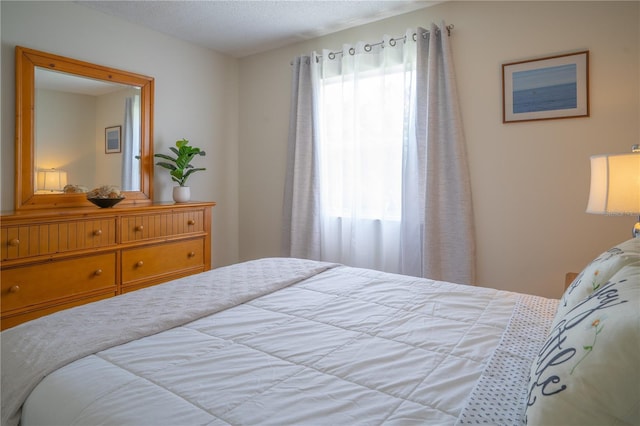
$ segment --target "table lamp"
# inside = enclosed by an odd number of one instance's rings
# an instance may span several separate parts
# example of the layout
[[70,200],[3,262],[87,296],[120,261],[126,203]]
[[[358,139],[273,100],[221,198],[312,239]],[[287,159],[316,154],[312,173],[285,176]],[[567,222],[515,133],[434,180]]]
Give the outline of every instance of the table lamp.
[[51,169],[38,170],[37,175],[37,188],[39,191],[56,192],[62,192],[64,188],[67,184],[67,172],[53,168]]
[[[631,154],[611,154],[591,156],[591,178],[589,198],[586,213],[614,215],[633,215],[640,216],[640,149],[640,145],[633,145]],[[640,217],[632,230],[634,237],[640,237]]]

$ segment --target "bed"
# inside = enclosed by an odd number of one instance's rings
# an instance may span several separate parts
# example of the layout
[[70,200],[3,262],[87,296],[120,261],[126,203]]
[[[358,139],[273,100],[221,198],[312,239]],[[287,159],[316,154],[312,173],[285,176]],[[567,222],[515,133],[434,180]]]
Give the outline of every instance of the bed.
[[560,300],[417,278],[300,259],[270,258],[241,263],[49,315],[2,332],[2,425],[231,425],[381,425],[422,424],[431,425],[494,424],[640,424],[640,239],[626,241],[600,255],[581,272]]

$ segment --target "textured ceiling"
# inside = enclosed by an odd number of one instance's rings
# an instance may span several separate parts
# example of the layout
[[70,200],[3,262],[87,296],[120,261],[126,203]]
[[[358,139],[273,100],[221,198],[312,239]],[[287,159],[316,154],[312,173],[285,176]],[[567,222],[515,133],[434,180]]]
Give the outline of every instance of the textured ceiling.
[[183,0],[163,1],[103,1],[91,0],[75,2],[103,12],[204,47],[236,57],[241,57],[280,47],[295,42],[312,38],[430,6],[441,1],[407,0],[368,1],[364,0],[324,1],[320,0],[259,1],[230,0],[187,1]]

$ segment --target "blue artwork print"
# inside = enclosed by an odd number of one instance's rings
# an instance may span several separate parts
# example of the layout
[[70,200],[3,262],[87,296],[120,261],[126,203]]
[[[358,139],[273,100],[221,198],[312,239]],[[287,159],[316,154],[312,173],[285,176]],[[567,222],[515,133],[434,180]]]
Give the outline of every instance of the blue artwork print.
[[107,135],[107,146],[108,150],[119,150],[119,141],[118,132],[116,131],[109,131]]
[[523,113],[569,109],[577,108],[577,64],[564,65],[516,72],[513,73],[513,113]]

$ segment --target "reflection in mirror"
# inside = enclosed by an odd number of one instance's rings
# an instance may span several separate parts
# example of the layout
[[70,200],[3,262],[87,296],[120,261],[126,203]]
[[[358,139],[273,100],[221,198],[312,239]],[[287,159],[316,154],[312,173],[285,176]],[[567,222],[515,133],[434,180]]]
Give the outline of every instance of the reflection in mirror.
[[102,185],[119,186],[126,197],[119,205],[152,203],[153,197],[153,118],[154,78],[23,47],[16,45],[16,137],[15,210],[60,207],[94,207],[86,198],[86,191]]
[[[52,173],[51,169],[66,173],[66,180],[58,185],[44,185],[52,179],[36,178],[35,194],[49,193],[53,191],[83,192],[102,185],[114,185],[125,191],[140,191],[140,88],[132,86],[87,78],[36,67],[35,77],[35,166],[37,173],[58,178],[59,173]],[[112,138],[108,146],[106,129],[117,129]]]

